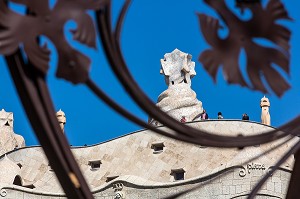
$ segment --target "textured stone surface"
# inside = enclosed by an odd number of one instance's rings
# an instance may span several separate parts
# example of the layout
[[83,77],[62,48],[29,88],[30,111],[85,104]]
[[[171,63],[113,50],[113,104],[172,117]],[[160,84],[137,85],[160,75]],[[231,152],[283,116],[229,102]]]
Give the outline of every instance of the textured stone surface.
[[0,159],[0,182],[5,184],[9,184],[12,185],[14,181],[15,177],[20,175],[20,169],[18,165],[15,162],[11,161],[6,155]]
[[183,83],[176,86],[169,87],[167,90],[160,94],[158,101],[156,105],[162,110],[167,113],[167,114],[180,121],[180,120],[183,116],[187,118],[187,122],[196,120],[200,115],[203,111],[202,104],[203,103],[196,98],[196,93],[192,90],[188,84]]

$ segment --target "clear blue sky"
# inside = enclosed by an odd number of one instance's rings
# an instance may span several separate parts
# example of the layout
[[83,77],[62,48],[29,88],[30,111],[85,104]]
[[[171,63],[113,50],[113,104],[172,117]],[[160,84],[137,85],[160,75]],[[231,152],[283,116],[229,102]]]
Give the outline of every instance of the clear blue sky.
[[[132,3],[125,21],[122,37],[122,47],[126,60],[135,79],[151,99],[156,102],[158,95],[167,88],[164,82],[164,78],[159,74],[160,66],[160,60],[165,54],[177,48],[192,55],[195,62],[197,75],[192,79],[192,88],[196,91],[198,99],[202,102],[211,119],[217,118],[217,112],[221,111],[226,119],[240,119],[243,112],[247,112],[252,121],[260,121],[260,111],[259,103],[264,94],[234,85],[229,85],[224,81],[221,70],[219,71],[216,85],[198,61],[198,57],[201,52],[209,47],[202,36],[200,31],[196,13],[200,12],[215,16],[217,15],[200,0],[181,1],[167,0],[162,1],[144,0],[137,0]],[[51,68],[47,80],[56,110],[62,109],[67,115],[66,134],[71,145],[95,144],[137,130],[142,129],[116,113],[99,100],[83,85],[75,85],[55,77],[57,58],[56,51],[50,43],[52,52],[51,61]],[[270,98],[271,108],[272,125],[277,127],[298,115],[300,104],[300,70],[298,65],[300,61],[300,17],[299,13],[300,1],[285,0],[284,3],[294,21],[290,22],[282,22],[292,30],[291,47],[291,76],[285,75],[292,87],[280,99],[273,94],[265,95]],[[66,36],[73,45],[92,58],[91,73],[92,79],[114,99],[144,120],[147,120],[147,115],[135,105],[115,78],[104,56],[100,42],[97,43],[97,51],[85,47],[71,40],[69,29],[77,25],[69,21],[66,25]],[[0,108],[14,113],[14,130],[25,138],[27,145],[37,145],[38,142],[27,119],[7,69],[4,59],[0,56]],[[113,8],[114,21],[123,1],[114,1]],[[227,0],[233,9],[234,0]],[[17,7],[18,11],[22,12],[22,8]],[[245,61],[242,55],[241,64]],[[244,17],[250,16],[248,12]],[[55,1],[51,1],[52,6]],[[239,14],[238,10],[234,11]],[[222,34],[226,34],[226,30]]]

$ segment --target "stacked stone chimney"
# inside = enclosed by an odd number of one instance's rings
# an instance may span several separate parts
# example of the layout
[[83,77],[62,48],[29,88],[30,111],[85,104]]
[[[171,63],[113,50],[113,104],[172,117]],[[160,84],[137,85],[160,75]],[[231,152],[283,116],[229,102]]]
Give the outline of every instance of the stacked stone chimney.
[[8,152],[17,148],[23,147],[25,146],[25,142],[24,138],[20,135],[14,133],[13,128],[13,113],[11,112],[6,112],[3,108],[0,112],[0,155],[4,154],[4,153]]

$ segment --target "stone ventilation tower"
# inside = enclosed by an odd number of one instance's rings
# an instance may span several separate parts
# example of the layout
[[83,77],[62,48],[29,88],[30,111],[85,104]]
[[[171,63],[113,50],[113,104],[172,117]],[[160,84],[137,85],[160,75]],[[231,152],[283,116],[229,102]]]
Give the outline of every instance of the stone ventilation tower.
[[269,99],[264,96],[261,100],[260,102],[260,106],[262,110],[261,117],[261,121],[262,123],[267,125],[271,125],[271,120],[270,116],[269,111],[270,104]]
[[[191,78],[196,75],[195,68],[195,62],[191,61],[192,56],[177,49],[176,48],[173,52],[164,54],[164,59],[161,59],[161,68],[160,73],[164,75],[165,79],[168,89],[161,93],[158,98],[157,106],[162,110],[172,117],[180,121],[184,117],[186,122],[200,120],[199,116],[203,111],[202,102],[197,99],[196,94],[191,88]],[[154,124],[157,122],[150,118],[149,122]]]
[[63,133],[64,133],[64,125],[66,124],[66,120],[65,113],[60,109],[56,114],[56,116],[58,120],[58,121]]
[[0,156],[5,153],[15,149],[18,148],[24,147],[25,146],[25,142],[24,138],[20,135],[14,133],[13,128],[13,121],[14,121],[12,112],[6,112],[3,108],[0,112]]

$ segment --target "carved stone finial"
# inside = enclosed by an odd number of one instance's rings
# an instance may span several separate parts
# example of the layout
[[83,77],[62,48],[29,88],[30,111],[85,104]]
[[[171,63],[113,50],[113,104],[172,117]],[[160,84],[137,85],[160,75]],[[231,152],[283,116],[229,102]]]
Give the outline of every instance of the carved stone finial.
[[261,117],[261,121],[262,123],[267,125],[271,125],[271,120],[269,110],[270,104],[269,99],[264,96],[261,100],[260,102],[260,106],[262,110]]
[[66,120],[65,113],[60,109],[56,114],[56,116],[60,125],[61,128],[64,133],[64,125],[66,124]]
[[161,68],[160,73],[165,75],[165,80],[167,85],[170,86],[176,85],[181,83],[185,83],[189,85],[191,85],[191,78],[196,75],[195,68],[195,62],[191,61],[192,57],[191,55],[183,52],[177,49],[170,53],[166,53],[164,56],[164,59],[161,59]]

